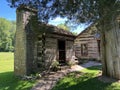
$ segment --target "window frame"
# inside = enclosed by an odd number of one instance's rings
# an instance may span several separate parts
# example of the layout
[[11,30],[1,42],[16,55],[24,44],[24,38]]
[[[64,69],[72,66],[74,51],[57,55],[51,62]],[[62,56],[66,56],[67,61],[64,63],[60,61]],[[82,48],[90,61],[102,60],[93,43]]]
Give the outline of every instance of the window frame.
[[88,54],[88,44],[86,43],[82,43],[81,46],[81,55],[83,56],[87,56]]

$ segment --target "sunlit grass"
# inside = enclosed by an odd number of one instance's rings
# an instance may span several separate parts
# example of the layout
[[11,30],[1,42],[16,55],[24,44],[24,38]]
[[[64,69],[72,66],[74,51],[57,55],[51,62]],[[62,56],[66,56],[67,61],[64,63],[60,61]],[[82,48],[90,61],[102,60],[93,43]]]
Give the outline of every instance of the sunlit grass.
[[14,53],[10,52],[0,52],[0,61],[3,60],[13,60],[14,59],[13,55],[14,57]]
[[13,60],[0,60],[0,73],[7,72],[8,72],[12,71],[13,73],[13,62],[14,64]]
[[33,85],[35,82],[36,81],[25,81],[21,80],[15,76],[13,71],[14,69],[14,59],[13,61],[14,56],[13,53],[9,53],[1,52],[0,55],[0,90],[30,90],[30,89]]

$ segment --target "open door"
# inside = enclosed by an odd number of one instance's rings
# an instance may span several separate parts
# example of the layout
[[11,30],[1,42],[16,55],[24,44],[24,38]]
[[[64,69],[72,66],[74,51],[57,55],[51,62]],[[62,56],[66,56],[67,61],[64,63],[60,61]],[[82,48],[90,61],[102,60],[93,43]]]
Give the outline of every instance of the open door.
[[58,44],[59,56],[59,63],[65,63],[66,59],[65,46],[65,40],[58,40]]
[[98,48],[99,56],[101,52],[100,51],[101,47],[100,46],[100,40],[97,40],[98,46]]

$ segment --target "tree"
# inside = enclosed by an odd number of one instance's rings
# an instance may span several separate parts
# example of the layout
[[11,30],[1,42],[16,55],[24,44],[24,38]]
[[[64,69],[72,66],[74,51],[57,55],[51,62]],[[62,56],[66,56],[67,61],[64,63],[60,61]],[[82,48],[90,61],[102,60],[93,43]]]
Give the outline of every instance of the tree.
[[0,18],[0,37],[1,35],[0,40],[0,51],[13,51],[14,47],[14,38],[16,26],[14,21],[12,21],[12,22],[7,20],[4,18]]
[[86,22],[94,21],[100,18],[105,16],[105,14],[109,14],[107,13],[113,10],[115,10],[116,4],[117,2],[118,4],[119,0],[108,0],[110,1],[106,0],[23,0],[25,1],[21,0],[6,0],[10,3],[11,7],[19,7],[21,5],[25,6],[25,5],[30,7],[38,9],[39,13],[38,12],[39,16],[39,19],[42,21],[48,21],[48,19],[53,18],[59,16],[63,17],[67,17],[70,20],[74,21],[75,23],[84,22],[88,21]]
[[10,37],[12,41],[11,44],[11,50],[9,51],[13,51],[14,49],[14,42],[15,44],[14,40],[16,29],[16,21],[11,21],[11,26],[10,33]]
[[77,35],[77,33],[76,32],[72,32],[71,29],[71,27],[64,23],[65,24],[62,23],[57,25],[58,28],[62,28],[63,29],[71,32],[75,35]]
[[63,23],[59,24],[56,26],[59,28],[65,29],[64,30],[70,31],[70,28],[65,24],[61,24]]
[[[87,22],[94,22],[97,20],[99,20],[98,25],[98,29],[100,30],[101,34],[101,40],[102,51],[101,49],[102,55],[103,71],[103,75],[110,76],[115,78],[120,79],[120,73],[119,69],[120,69],[119,65],[120,61],[119,59],[120,55],[120,46],[119,48],[120,42],[119,38],[120,34],[119,29],[117,23],[115,23],[116,21],[116,16],[117,18],[120,14],[120,0],[33,0],[24,0],[24,3],[23,0],[8,0],[12,7],[19,7],[20,5],[27,6],[38,9],[38,15],[40,20],[46,22],[48,22],[49,19],[52,18],[59,16],[68,18],[70,23],[71,22],[76,24]],[[114,39],[115,40],[110,39],[109,33],[110,34]],[[111,46],[114,46],[114,49],[110,49],[113,47]],[[110,57],[113,55],[112,60]],[[117,22],[119,23],[119,19]],[[107,45],[106,43],[107,40]],[[113,41],[114,43],[111,42]],[[110,45],[111,43],[112,45]]]

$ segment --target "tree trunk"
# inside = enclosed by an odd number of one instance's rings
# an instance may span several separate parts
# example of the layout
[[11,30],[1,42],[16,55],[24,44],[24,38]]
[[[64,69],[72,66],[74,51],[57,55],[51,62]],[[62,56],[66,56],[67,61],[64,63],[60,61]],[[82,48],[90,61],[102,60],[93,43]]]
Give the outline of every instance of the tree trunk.
[[106,21],[102,20],[98,23],[97,28],[100,32],[101,37],[100,38],[101,41],[100,46],[101,46],[100,50],[101,54],[100,53],[101,57],[100,55],[101,58],[102,66],[102,75],[107,76],[107,68],[106,55],[106,36],[105,31],[106,33],[105,29],[106,31],[105,25]]
[[[101,23],[103,24],[102,29],[103,29],[102,32],[101,37],[102,41],[101,46],[102,47],[101,52],[103,68],[103,75],[109,76],[117,79],[120,79],[120,16],[114,16],[110,22],[108,23]],[[109,26],[109,30],[108,28]]]
[[106,49],[105,44],[105,34],[104,30],[102,30],[101,35],[101,57],[102,65],[102,69],[103,73],[102,74],[106,76],[107,74],[107,70],[106,57],[106,51],[105,47]]

